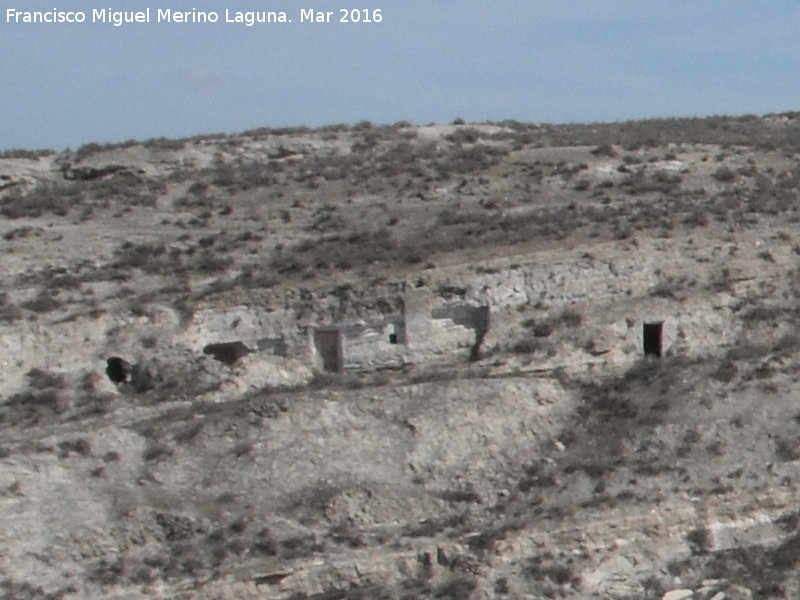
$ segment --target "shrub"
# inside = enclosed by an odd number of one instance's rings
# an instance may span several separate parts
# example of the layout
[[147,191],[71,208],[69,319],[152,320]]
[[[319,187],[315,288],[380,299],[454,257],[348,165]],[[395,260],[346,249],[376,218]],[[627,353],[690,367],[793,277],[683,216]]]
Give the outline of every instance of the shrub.
[[10,219],[27,218],[35,218],[50,213],[60,216],[64,216],[68,214],[71,208],[70,200],[64,193],[53,186],[40,186],[23,195],[17,188],[4,196],[0,208],[0,214]]
[[12,241],[15,239],[26,238],[33,232],[33,228],[28,226],[13,229],[7,232],[2,236],[4,240],[8,241]]
[[554,325],[550,322],[547,321],[539,323],[533,325],[532,330],[533,334],[537,337],[548,337],[552,334],[554,330]]
[[652,192],[657,192],[668,194],[677,191],[682,180],[681,176],[677,174],[664,171],[656,171],[655,173],[649,174],[642,170],[629,174],[625,180],[620,183],[620,187],[627,190],[629,194],[634,195]]
[[173,439],[176,444],[190,443],[197,438],[204,428],[204,423],[201,419],[190,423],[174,434]]
[[705,554],[711,550],[712,546],[712,541],[711,532],[706,528],[702,527],[687,532],[686,539],[693,554],[698,555]]
[[102,458],[104,462],[109,463],[114,462],[118,462],[121,458],[121,454],[117,451],[108,451]]
[[128,565],[124,558],[120,557],[115,560],[108,560],[104,558],[95,563],[88,573],[88,577],[89,581],[103,585],[113,585],[121,582],[128,572]]
[[266,556],[276,556],[279,550],[279,546],[271,531],[267,528],[266,528],[259,531],[254,537],[251,550],[255,555]]
[[9,298],[7,293],[0,293],[0,321],[7,322],[12,322],[22,318],[23,314],[22,310],[15,305]]
[[612,145],[608,144],[603,144],[596,147],[592,152],[595,156],[603,156],[611,158],[618,157],[618,152]]
[[583,321],[583,316],[579,313],[571,309],[567,309],[561,314],[560,319],[567,327],[577,327],[581,325]]
[[174,139],[163,137],[153,138],[144,141],[142,144],[145,148],[172,151],[178,151],[184,149],[187,140],[183,139]]
[[261,264],[250,263],[244,266],[241,271],[236,280],[237,285],[240,283],[248,287],[263,288],[268,288],[272,287],[278,283],[279,279],[272,270],[264,268]]
[[212,274],[227,270],[233,263],[232,257],[223,257],[212,251],[205,251],[192,257],[181,270],[188,270],[205,274]]
[[653,297],[667,298],[674,299],[676,296],[675,292],[674,287],[671,283],[666,281],[662,281],[655,285],[650,291],[650,296]]
[[144,450],[142,456],[143,460],[148,461],[154,461],[169,457],[173,454],[173,449],[163,442],[155,442],[151,441]]
[[525,570],[526,575],[538,582],[551,582],[552,584],[563,585],[570,584],[574,586],[580,584],[580,577],[574,573],[570,565],[561,564],[549,555],[537,556],[530,559],[528,565]]
[[738,369],[735,363],[730,360],[725,360],[710,376],[719,382],[728,383],[734,379],[738,374]]
[[469,597],[471,593],[477,586],[475,578],[471,576],[462,574],[454,576],[437,586],[434,591],[433,597],[439,599],[463,600]]
[[16,149],[11,149],[0,152],[0,159],[20,159],[37,160],[41,157],[57,154],[54,150],[50,149],[28,150],[14,148]]
[[0,409],[0,422],[22,426],[34,426],[59,416],[70,410],[70,402],[64,391],[66,382],[63,376],[39,369],[33,369],[27,373],[29,389],[13,395]]
[[[113,251],[115,259],[114,265],[114,269],[139,268],[146,271],[157,271],[161,269],[162,257],[166,252],[166,248],[165,244],[159,242],[135,244],[127,241]],[[159,265],[157,269],[155,265]]]
[[540,349],[540,344],[538,341],[531,339],[527,339],[516,342],[512,347],[512,351],[516,353],[523,354],[533,353]]
[[62,274],[64,275],[53,276],[47,283],[47,288],[51,290],[66,289],[79,289],[81,286],[81,281],[73,275],[69,274]]
[[290,560],[300,558],[306,558],[323,550],[324,546],[317,542],[316,538],[312,535],[302,536],[282,540],[279,545],[280,550],[279,553],[281,558],[285,560]]
[[696,227],[706,227],[710,224],[710,219],[706,211],[699,209],[694,209],[684,218],[683,223],[684,225]]
[[712,177],[717,181],[721,183],[731,183],[735,181],[738,177],[737,173],[726,166],[721,166],[712,173]]
[[800,443],[797,439],[777,438],[775,442],[776,448],[776,455],[781,461],[788,462],[793,462],[800,459]]
[[468,128],[459,128],[445,138],[448,141],[455,144],[474,143],[480,139],[480,131],[474,128],[470,127]]
[[60,453],[60,457],[63,458],[69,457],[71,454],[75,453],[83,457],[91,456],[92,452],[90,443],[84,438],[79,438],[75,440],[67,440],[59,443]]
[[576,191],[584,191],[588,190],[591,186],[591,181],[588,179],[580,179],[574,184],[573,189]]
[[440,493],[440,497],[444,500],[451,503],[466,502],[473,503],[475,502],[480,503],[481,499],[472,486],[467,486],[467,488],[463,489],[446,490]]
[[55,389],[64,389],[68,383],[63,375],[54,373],[38,368],[33,368],[26,374],[29,384],[33,389],[40,390],[52,388]]
[[758,254],[758,258],[768,262],[774,263],[776,262],[774,257],[770,251],[768,250],[764,250]]

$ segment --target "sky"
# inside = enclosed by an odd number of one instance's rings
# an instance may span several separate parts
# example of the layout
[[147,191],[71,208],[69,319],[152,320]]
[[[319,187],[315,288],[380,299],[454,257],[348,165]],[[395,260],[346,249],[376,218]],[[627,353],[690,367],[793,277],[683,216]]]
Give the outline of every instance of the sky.
[[[376,124],[466,121],[586,122],[720,114],[760,114],[797,110],[800,99],[800,3],[796,0],[673,0],[356,0],[126,0],[0,0],[0,149],[77,148],[82,144],[239,131],[261,127],[314,126],[369,120]],[[9,18],[9,10],[65,15],[71,10],[85,13],[85,23],[26,23]],[[283,11],[291,22],[247,25],[226,22],[226,11]],[[93,10],[140,11],[150,8],[150,23],[92,23]],[[157,10],[217,12],[218,23],[157,22]],[[340,10],[350,8],[382,17],[379,23],[340,23]],[[300,23],[302,9],[334,13],[330,23]]]

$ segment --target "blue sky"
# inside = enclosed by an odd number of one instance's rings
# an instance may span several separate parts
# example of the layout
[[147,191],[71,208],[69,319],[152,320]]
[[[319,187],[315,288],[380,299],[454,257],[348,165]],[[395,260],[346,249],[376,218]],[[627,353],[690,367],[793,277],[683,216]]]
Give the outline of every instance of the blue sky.
[[[360,0],[356,3],[321,0],[0,0],[0,34],[4,50],[0,58],[0,148],[75,148],[84,143],[236,131],[265,126],[319,125],[367,120],[382,124],[405,120],[417,123],[514,119],[539,122],[610,121],[650,117],[781,112],[800,109],[800,2],[785,0],[757,3],[746,0],[678,0],[672,3],[641,0]],[[92,10],[110,7],[116,10],[164,9],[217,11],[224,20],[224,11],[284,10],[293,23],[264,25],[151,23],[122,25],[90,23]],[[382,24],[300,24],[300,8],[335,11],[347,6],[382,10]],[[8,24],[7,9],[50,11],[86,11],[85,24]]]

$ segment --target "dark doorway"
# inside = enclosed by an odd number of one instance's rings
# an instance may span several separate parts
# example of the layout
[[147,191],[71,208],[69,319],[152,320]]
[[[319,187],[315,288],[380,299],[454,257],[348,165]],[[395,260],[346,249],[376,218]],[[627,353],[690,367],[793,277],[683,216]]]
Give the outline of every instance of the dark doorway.
[[645,356],[662,357],[664,349],[663,330],[664,322],[658,322],[644,323],[642,335],[643,339],[643,347]]
[[340,372],[343,367],[343,346],[341,332],[335,329],[320,329],[314,331],[314,342],[316,350],[322,360],[322,365],[325,371],[334,372]]
[[129,382],[131,374],[131,365],[123,359],[115,356],[107,359],[106,373],[110,380],[115,384]]
[[215,359],[228,365],[232,365],[237,361],[252,351],[243,343],[238,341],[236,342],[210,344],[204,347],[203,353],[211,356]]
[[388,339],[389,343],[394,345],[406,343],[405,334],[405,322],[396,322],[391,324],[389,331]]

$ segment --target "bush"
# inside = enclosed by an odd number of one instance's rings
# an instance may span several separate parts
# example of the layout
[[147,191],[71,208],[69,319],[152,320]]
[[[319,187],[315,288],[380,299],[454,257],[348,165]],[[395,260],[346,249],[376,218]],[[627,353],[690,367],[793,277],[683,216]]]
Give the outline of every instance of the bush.
[[20,159],[37,160],[41,157],[53,155],[57,153],[51,149],[28,150],[22,149],[11,149],[0,152],[0,159]]
[[655,285],[650,291],[650,296],[653,297],[667,298],[672,299],[676,298],[675,290],[674,285],[666,281],[662,281]]
[[266,528],[259,531],[254,537],[252,545],[251,552],[257,556],[276,556],[279,550],[279,546],[271,531]]
[[625,180],[620,183],[620,187],[627,190],[628,194],[635,195],[651,192],[659,192],[665,194],[670,194],[678,190],[682,179],[680,175],[662,170],[649,174],[642,170],[629,174]]
[[445,137],[446,140],[450,142],[458,145],[466,143],[476,143],[480,138],[480,131],[474,128],[470,127],[468,128],[460,128],[456,130],[451,134]]
[[23,238],[27,238],[33,232],[33,228],[28,226],[13,229],[7,232],[2,236],[4,240],[8,241],[12,241],[15,239]]
[[91,456],[92,452],[90,443],[84,438],[79,438],[75,440],[67,440],[59,443],[60,453],[60,458],[66,458],[74,453],[84,457]]
[[142,144],[145,148],[169,151],[178,151],[184,149],[186,143],[186,139],[174,139],[163,137],[152,138],[143,142]]
[[547,321],[539,323],[533,325],[532,330],[533,334],[537,337],[548,337],[552,334],[554,330],[554,325],[550,322]]
[[731,183],[735,181],[738,177],[737,173],[726,166],[721,166],[712,173],[712,177],[717,181],[721,183]]
[[225,271],[233,264],[233,258],[220,256],[216,253],[211,251],[205,251],[192,257],[180,270],[188,270],[193,272],[197,272],[208,275]]
[[66,382],[63,376],[39,369],[32,369],[27,374],[30,389],[13,395],[0,409],[0,422],[20,426],[34,426],[52,420],[68,411],[70,407],[70,402],[64,391]]
[[148,461],[155,461],[167,458],[173,454],[173,449],[164,442],[154,442],[149,442],[142,455],[143,460]]
[[115,261],[113,265],[115,269],[138,268],[149,272],[153,270],[157,272],[163,268],[163,257],[166,252],[166,248],[165,244],[159,242],[135,244],[131,242],[125,242],[114,250]]
[[33,389],[40,390],[51,388],[62,390],[66,387],[66,380],[64,376],[60,374],[56,374],[39,368],[33,368],[26,374],[29,384]]
[[731,382],[738,374],[738,369],[735,363],[730,360],[725,360],[719,366],[711,375],[711,377],[720,382],[727,383]]
[[693,554],[698,555],[705,554],[712,549],[712,539],[711,532],[706,528],[699,528],[689,531],[686,535],[686,539]]
[[592,152],[595,156],[603,156],[611,158],[617,157],[618,153],[616,149],[610,144],[603,144],[596,147]]
[[710,224],[710,219],[706,211],[699,209],[695,209],[684,218],[683,223],[685,225],[695,227],[706,227]]
[[567,309],[561,314],[560,319],[567,327],[577,327],[581,325],[583,321],[583,316],[579,313],[571,309]]
[[758,258],[768,262],[774,263],[776,262],[774,257],[770,251],[768,250],[764,250],[758,254]]
[[23,195],[19,190],[13,190],[2,199],[2,206],[0,206],[0,214],[10,219],[27,218],[37,218],[50,213],[60,216],[65,216],[70,212],[71,206],[70,199],[62,191],[52,186],[40,186]]
[[521,354],[526,354],[533,353],[540,349],[540,344],[538,341],[531,339],[527,339],[516,342],[511,348],[513,352]]
[[437,586],[432,597],[439,599],[464,600],[469,597],[471,593],[477,586],[476,582],[474,577],[466,575],[456,575]]

